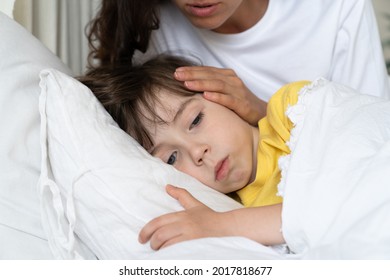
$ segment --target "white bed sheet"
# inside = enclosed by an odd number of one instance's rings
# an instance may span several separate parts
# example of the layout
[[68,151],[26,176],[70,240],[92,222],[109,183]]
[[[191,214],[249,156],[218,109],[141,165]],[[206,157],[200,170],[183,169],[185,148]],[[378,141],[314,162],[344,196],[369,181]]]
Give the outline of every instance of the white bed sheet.
[[304,89],[300,94],[298,104],[290,108],[287,113],[296,125],[292,133],[290,141],[291,154],[279,160],[282,171],[282,181],[279,188],[284,197],[283,208],[283,234],[291,250],[305,258],[312,259],[390,259],[390,101],[383,100],[370,96],[360,94],[350,88],[320,79]]
[[152,259],[193,260],[276,260],[295,259],[299,256],[295,255],[280,254],[276,249],[264,246],[254,241],[241,237],[225,237],[223,238],[206,238],[188,241],[176,244],[165,248],[150,255],[146,259],[154,260]]
[[0,259],[7,260],[46,260],[53,259],[53,255],[49,247],[46,239],[34,235],[28,232],[23,231],[1,224],[0,225]]

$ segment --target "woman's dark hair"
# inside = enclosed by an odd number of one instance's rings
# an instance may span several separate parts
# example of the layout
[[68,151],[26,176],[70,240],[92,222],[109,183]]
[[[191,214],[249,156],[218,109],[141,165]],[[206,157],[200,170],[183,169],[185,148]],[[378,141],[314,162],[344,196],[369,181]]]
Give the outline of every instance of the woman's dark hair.
[[108,112],[123,130],[129,134],[142,145],[146,149],[153,147],[153,142],[145,126],[145,122],[150,122],[155,124],[163,121],[156,112],[156,107],[164,97],[160,95],[161,90],[165,93],[181,96],[192,96],[198,93],[187,89],[182,82],[178,81],[174,78],[174,73],[177,67],[194,65],[190,61],[174,56],[160,55],[143,64],[133,66],[129,64],[118,63],[115,67],[104,65],[91,69],[83,76],[78,78],[82,83],[89,87]]
[[158,8],[159,4],[163,0],[103,0],[100,8],[95,18],[90,21],[86,29],[87,37],[89,42],[90,50],[88,61],[90,68],[101,65],[114,65],[118,63],[124,63],[131,64],[135,49],[145,53],[147,49],[151,32],[159,27]]

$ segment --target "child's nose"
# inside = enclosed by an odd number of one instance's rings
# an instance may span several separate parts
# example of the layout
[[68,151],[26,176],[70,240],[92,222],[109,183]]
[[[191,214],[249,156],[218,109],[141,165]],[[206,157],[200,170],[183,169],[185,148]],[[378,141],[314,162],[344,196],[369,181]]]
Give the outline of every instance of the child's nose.
[[209,152],[209,148],[208,145],[202,144],[204,145],[200,144],[196,146],[191,148],[190,152],[194,162],[197,165],[202,165],[204,160],[204,156]]

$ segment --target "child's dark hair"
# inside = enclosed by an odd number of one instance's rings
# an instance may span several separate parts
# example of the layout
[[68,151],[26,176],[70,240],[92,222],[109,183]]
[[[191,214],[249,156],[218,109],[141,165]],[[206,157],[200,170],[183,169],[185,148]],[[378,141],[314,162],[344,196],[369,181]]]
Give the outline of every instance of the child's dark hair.
[[156,106],[161,102],[162,96],[156,96],[162,90],[170,94],[181,96],[192,96],[198,93],[187,89],[182,82],[178,81],[174,78],[174,73],[177,67],[193,65],[193,63],[182,58],[165,55],[160,55],[152,59],[141,65],[132,66],[128,64],[118,64],[115,66],[102,66],[89,70],[86,75],[78,78],[84,85],[88,86],[108,112],[123,130],[129,134],[142,145],[146,149],[153,147],[153,142],[145,126],[145,121],[156,123],[163,121],[156,113]]

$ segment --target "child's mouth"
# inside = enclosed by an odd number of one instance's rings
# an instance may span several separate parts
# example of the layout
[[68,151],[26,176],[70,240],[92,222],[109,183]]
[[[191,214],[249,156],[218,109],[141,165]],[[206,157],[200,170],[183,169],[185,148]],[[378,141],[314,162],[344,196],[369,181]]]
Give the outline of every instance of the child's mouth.
[[227,176],[229,169],[229,159],[227,156],[226,158],[222,160],[216,165],[215,170],[215,179],[216,181],[220,181],[224,180]]

